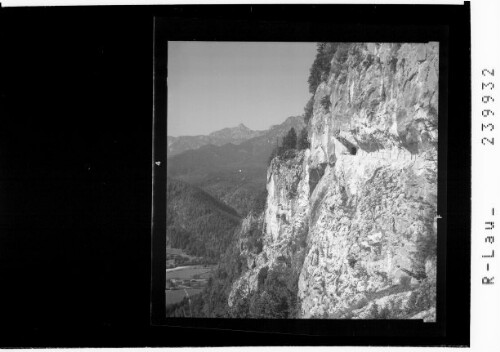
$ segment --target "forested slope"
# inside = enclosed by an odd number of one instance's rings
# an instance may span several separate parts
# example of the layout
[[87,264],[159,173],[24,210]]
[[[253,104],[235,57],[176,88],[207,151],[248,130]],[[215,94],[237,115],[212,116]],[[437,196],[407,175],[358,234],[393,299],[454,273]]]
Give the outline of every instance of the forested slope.
[[233,235],[235,228],[239,225],[240,219],[236,211],[198,188],[171,178],[167,178],[167,245],[177,248],[181,248],[190,254],[215,260],[224,252]]

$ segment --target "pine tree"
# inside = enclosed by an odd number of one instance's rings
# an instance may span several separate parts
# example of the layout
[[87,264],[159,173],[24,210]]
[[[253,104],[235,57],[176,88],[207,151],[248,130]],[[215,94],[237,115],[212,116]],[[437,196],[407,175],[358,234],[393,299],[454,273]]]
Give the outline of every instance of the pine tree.
[[297,149],[300,150],[306,149],[310,147],[310,144],[308,140],[308,135],[307,128],[303,128],[300,133],[297,143]]
[[326,77],[329,74],[331,66],[330,62],[334,55],[339,44],[333,43],[317,43],[317,51],[315,59],[310,69],[310,74],[308,80],[310,94],[315,94],[316,90],[319,85]]
[[305,107],[304,108],[304,120],[307,125],[308,123],[312,117],[313,113],[314,103],[314,94],[308,101]]
[[284,151],[292,149],[295,149],[297,145],[297,135],[295,129],[292,127],[285,137],[283,139],[283,143],[282,147]]

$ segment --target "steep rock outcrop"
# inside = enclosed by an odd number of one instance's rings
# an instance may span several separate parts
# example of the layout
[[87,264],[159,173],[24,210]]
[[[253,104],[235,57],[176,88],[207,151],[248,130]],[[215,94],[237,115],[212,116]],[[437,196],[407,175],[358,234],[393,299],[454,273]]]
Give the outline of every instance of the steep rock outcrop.
[[[385,318],[409,318],[435,320],[436,251],[437,233],[437,194],[438,86],[439,52],[437,43],[417,44],[337,44],[329,72],[316,90],[312,117],[309,123],[310,148],[289,160],[274,159],[268,171],[266,212],[261,216],[263,252],[254,256],[247,270],[234,284],[229,300],[230,305],[258,290],[258,276],[261,268],[287,265],[297,268],[297,317],[370,319]],[[291,243],[300,241],[299,255],[292,250]]]
[[415,160],[407,159],[388,159],[359,154],[355,156],[340,155],[334,167],[329,166],[311,198],[311,209],[309,229],[310,246],[299,280],[299,294],[302,304],[302,316],[307,317],[320,317],[325,316],[337,318],[349,317],[355,310],[367,305],[371,300],[375,303],[390,295],[410,292],[419,288],[419,280],[426,278],[435,282],[435,252],[436,234],[433,221],[436,213],[436,197],[435,160],[419,157]]
[[[251,214],[243,221],[240,234],[240,243],[241,255],[247,259],[247,265],[244,274],[234,282],[232,291],[229,297],[229,306],[232,307],[236,301],[244,299],[258,290],[258,276],[262,269],[267,270],[282,266],[287,267],[296,274],[297,278],[302,268],[302,263],[305,256],[309,206],[308,151],[303,151],[288,160],[274,159],[269,167],[267,175],[267,190],[268,194],[265,212],[257,218]],[[256,253],[248,250],[246,243],[252,227],[261,229],[262,252]]]

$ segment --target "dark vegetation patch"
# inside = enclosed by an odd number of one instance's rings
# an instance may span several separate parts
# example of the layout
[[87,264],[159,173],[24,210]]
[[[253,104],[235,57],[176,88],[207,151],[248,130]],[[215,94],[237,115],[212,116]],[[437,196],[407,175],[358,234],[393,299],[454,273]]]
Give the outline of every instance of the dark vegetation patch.
[[310,74],[308,80],[309,87],[309,91],[311,94],[315,94],[317,88],[321,82],[325,80],[330,72],[331,66],[331,61],[334,55],[339,44],[337,43],[323,43],[317,43],[317,51],[315,59],[310,69]]
[[306,104],[306,105],[304,108],[304,120],[306,124],[307,125],[312,117],[313,113],[314,103],[314,95],[312,95]]
[[293,181],[289,187],[288,194],[287,194],[289,198],[293,198],[297,197],[298,193],[298,185],[300,182],[300,178],[298,177],[296,177]]
[[436,305],[436,285],[429,280],[425,280],[412,294],[408,303],[411,312],[415,313],[423,311],[430,309]]
[[395,74],[396,73],[398,60],[397,57],[393,57],[390,61],[390,69],[393,74]]
[[259,192],[253,203],[252,207],[252,211],[257,214],[262,213],[265,209],[266,204],[268,195],[266,186],[264,189]]
[[289,266],[283,265],[279,265],[266,271],[265,277],[260,277],[260,284],[258,290],[247,297],[240,300],[231,313],[233,317],[257,318],[266,319],[272,318],[285,319],[296,318],[298,314],[298,302],[297,298],[298,286],[298,274],[293,271]]
[[323,108],[328,112],[331,106],[330,96],[326,95],[321,99],[321,104]]
[[371,307],[370,310],[370,314],[369,318],[372,319],[389,319],[391,316],[391,312],[387,306],[382,307],[381,309],[377,304],[378,303],[374,303]]
[[297,135],[295,129],[291,128],[287,134],[283,138],[281,144],[276,146],[273,150],[269,158],[269,165],[276,156],[283,160],[287,160],[293,158],[295,155],[295,149],[297,145]]
[[261,269],[260,270],[258,276],[258,288],[259,290],[262,289],[266,279],[267,279],[269,268],[266,266]]
[[276,146],[273,150],[268,161],[269,165],[273,159],[277,157],[281,160],[289,160],[293,158],[297,155],[297,151],[309,148],[310,144],[308,140],[308,134],[306,126],[300,132],[298,136],[294,128],[291,128],[287,134],[283,138],[281,144]]
[[304,249],[306,249],[307,245],[308,227],[307,223],[304,223],[294,234],[291,239],[289,247],[291,251],[292,255]]
[[217,259],[224,253],[232,238],[234,232],[240,221],[238,214],[234,210],[223,203],[212,197],[202,190],[177,180],[167,178],[167,245],[185,250],[188,254],[209,259]]
[[249,230],[244,234],[244,240],[242,243],[242,250],[247,250],[252,253],[257,254],[261,253],[263,249],[263,235],[262,222],[256,220],[251,222]]
[[227,302],[229,294],[231,290],[233,281],[243,274],[246,267],[244,262],[244,258],[240,256],[240,252],[237,244],[237,240],[236,235],[219,261],[219,265],[214,273],[209,279],[206,287],[200,294],[191,297],[191,302],[186,299],[175,305],[167,307],[167,316],[184,317],[217,318],[230,318],[229,309]]
[[349,52],[351,45],[346,43],[338,43],[336,47],[335,48],[335,52],[333,56],[334,59],[336,63],[343,64],[347,61],[349,54]]
[[302,129],[299,135],[297,142],[297,148],[298,150],[302,150],[310,148],[310,143],[308,139],[308,131],[306,127]]

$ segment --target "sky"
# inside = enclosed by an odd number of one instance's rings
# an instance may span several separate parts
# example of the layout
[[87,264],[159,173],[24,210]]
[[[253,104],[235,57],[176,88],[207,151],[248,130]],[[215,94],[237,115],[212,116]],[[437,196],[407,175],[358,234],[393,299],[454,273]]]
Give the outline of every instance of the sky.
[[300,115],[310,96],[307,80],[316,52],[316,43],[210,42],[177,42],[168,42],[168,135],[173,136],[206,134],[227,127],[234,127],[242,123],[252,130],[263,130],[280,123],[290,116]]

